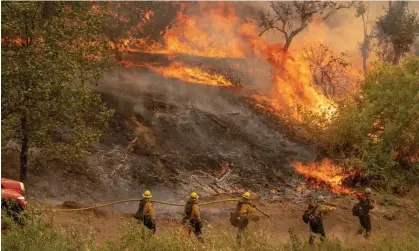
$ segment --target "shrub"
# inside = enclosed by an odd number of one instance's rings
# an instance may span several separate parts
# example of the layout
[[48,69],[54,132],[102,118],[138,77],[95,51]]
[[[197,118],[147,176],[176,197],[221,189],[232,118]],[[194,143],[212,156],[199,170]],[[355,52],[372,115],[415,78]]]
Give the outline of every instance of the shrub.
[[398,189],[394,192],[403,193],[407,190],[404,184],[411,184],[419,182],[419,57],[408,58],[403,65],[375,64],[375,69],[369,72],[361,89],[357,95],[337,102],[338,112],[331,118],[327,118],[325,114],[320,114],[305,113],[302,126],[305,137],[315,143],[321,153],[335,159],[348,160],[345,164],[355,168],[362,168],[365,177],[379,185]]
[[52,221],[44,221],[42,216],[38,215],[32,215],[27,220],[25,226],[12,225],[10,229],[2,233],[2,250],[54,251],[56,250],[71,251],[87,250],[92,251],[96,250],[113,251],[153,251],[157,250],[162,251],[191,251],[195,250],[204,251],[231,251],[235,250],[254,251],[309,251],[313,250],[332,251],[351,251],[349,250],[382,251],[392,250],[399,251],[417,251],[419,246],[419,228],[410,232],[406,230],[406,235],[395,238],[390,235],[377,239],[371,239],[369,243],[359,249],[347,248],[337,239],[330,239],[319,245],[311,246],[297,237],[293,230],[290,230],[290,240],[287,244],[278,243],[272,243],[267,240],[267,234],[261,231],[253,232],[248,232],[243,240],[242,248],[238,248],[235,241],[235,233],[227,233],[223,232],[213,236],[208,235],[204,235],[205,240],[205,244],[201,244],[194,238],[189,238],[180,234],[183,230],[181,227],[173,229],[172,233],[168,234],[163,237],[156,236],[152,236],[150,232],[142,226],[137,224],[132,221],[126,223],[124,231],[121,237],[113,240],[109,240],[101,244],[95,242],[92,234],[82,236],[77,230],[73,228],[65,230],[54,225]]

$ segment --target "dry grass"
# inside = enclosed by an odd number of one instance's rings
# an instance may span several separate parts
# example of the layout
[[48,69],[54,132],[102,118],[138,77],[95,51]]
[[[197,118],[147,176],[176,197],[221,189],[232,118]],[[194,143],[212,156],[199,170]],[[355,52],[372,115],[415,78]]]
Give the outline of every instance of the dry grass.
[[411,230],[406,230],[405,234],[403,238],[397,237],[397,239],[390,235],[377,239],[373,239],[367,244],[361,248],[356,249],[344,247],[340,241],[336,239],[332,239],[318,246],[310,246],[297,237],[291,230],[290,234],[290,241],[287,243],[280,243],[272,244],[265,240],[267,234],[263,232],[255,232],[247,234],[247,238],[243,240],[243,244],[242,248],[238,248],[235,242],[235,237],[233,233],[222,233],[216,236],[205,236],[206,241],[204,245],[199,243],[193,238],[188,238],[181,234],[182,229],[173,229],[172,233],[164,237],[151,236],[148,230],[139,225],[132,222],[126,222],[122,236],[115,240],[109,240],[103,243],[99,244],[95,241],[93,234],[82,234],[74,229],[69,229],[65,230],[55,226],[50,222],[45,222],[40,216],[31,216],[25,227],[21,227],[13,225],[11,229],[2,233],[2,250],[28,250],[32,251],[41,250],[50,251],[61,250],[65,251],[75,250],[136,251],[152,251],[156,250],[167,251],[195,250],[210,251],[221,251],[244,250],[252,251],[287,250],[297,251],[320,250],[333,251],[366,250],[379,251],[383,250],[406,251],[419,251],[419,229]]

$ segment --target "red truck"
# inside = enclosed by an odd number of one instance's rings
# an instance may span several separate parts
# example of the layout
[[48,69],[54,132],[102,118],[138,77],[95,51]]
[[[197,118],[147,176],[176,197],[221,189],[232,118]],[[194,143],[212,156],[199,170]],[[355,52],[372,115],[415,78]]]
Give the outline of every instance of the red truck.
[[[5,178],[1,178],[1,209],[7,213],[14,221],[20,223],[20,217],[22,212],[28,208],[26,200],[24,196],[25,192],[24,184],[21,182]],[[3,225],[2,228],[3,231]]]

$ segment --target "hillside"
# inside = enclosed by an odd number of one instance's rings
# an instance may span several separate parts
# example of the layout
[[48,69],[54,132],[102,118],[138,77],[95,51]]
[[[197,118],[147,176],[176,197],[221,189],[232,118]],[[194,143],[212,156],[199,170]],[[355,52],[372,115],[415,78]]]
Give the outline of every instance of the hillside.
[[[107,75],[96,90],[104,94],[107,104],[116,110],[116,115],[112,123],[112,128],[102,142],[93,144],[98,153],[89,159],[89,167],[79,172],[63,167],[53,170],[43,169],[37,164],[31,167],[35,172],[29,178],[27,186],[31,196],[59,202],[70,200],[92,203],[104,202],[110,199],[121,199],[138,196],[145,187],[155,188],[157,194],[161,189],[167,197],[176,196],[171,193],[167,194],[167,189],[175,188],[175,192],[181,194],[194,189],[203,195],[228,194],[240,193],[244,189],[250,189],[263,195],[275,188],[282,195],[293,193],[293,189],[297,184],[294,179],[289,179],[293,174],[290,164],[294,160],[307,161],[313,158],[310,148],[303,144],[291,141],[283,134],[281,125],[271,120],[269,116],[259,112],[246,101],[246,96],[237,88],[219,88],[210,86],[189,84],[180,81],[167,79],[148,72],[133,70],[121,70]],[[6,176],[15,177],[6,163],[3,171]],[[223,176],[224,180],[215,181]]]

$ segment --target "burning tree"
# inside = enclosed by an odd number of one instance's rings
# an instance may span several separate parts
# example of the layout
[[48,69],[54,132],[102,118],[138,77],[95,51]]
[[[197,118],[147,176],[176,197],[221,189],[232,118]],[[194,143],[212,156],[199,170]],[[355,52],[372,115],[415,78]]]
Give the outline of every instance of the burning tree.
[[335,95],[338,89],[346,91],[350,83],[348,70],[350,65],[346,59],[346,54],[342,52],[340,53],[334,51],[329,45],[320,43],[314,43],[304,47],[302,54],[302,57],[308,61],[310,70],[315,84],[321,88],[324,94],[329,97]]
[[105,15],[102,25],[102,29],[104,33],[114,45],[118,57],[120,50],[129,45],[125,43],[136,43],[131,45],[142,47],[144,48],[149,45],[159,40],[174,21],[180,6],[177,2],[155,2],[151,1],[147,2],[115,2],[109,1],[111,2],[95,3],[93,8]]
[[259,34],[260,37],[266,32],[271,30],[278,31],[283,34],[285,41],[284,49],[288,50],[294,37],[306,28],[316,15],[320,16],[324,21],[334,14],[337,10],[351,7],[353,3],[346,4],[338,3],[331,1],[294,1],[290,2],[272,2],[270,6],[273,12],[259,11],[258,24],[262,30]]
[[419,79],[419,58],[410,58],[402,65],[376,64],[375,69],[370,71],[364,83],[355,98],[350,97],[339,103],[339,110],[330,122],[327,127],[315,127],[318,120],[325,121],[325,116],[317,116],[307,117],[305,124],[308,129],[306,136],[316,144],[320,155],[338,159],[344,159],[348,161],[347,166],[361,168],[365,178],[376,185],[403,191],[409,184],[416,183],[419,179],[419,140],[418,133],[419,124],[418,101]]

